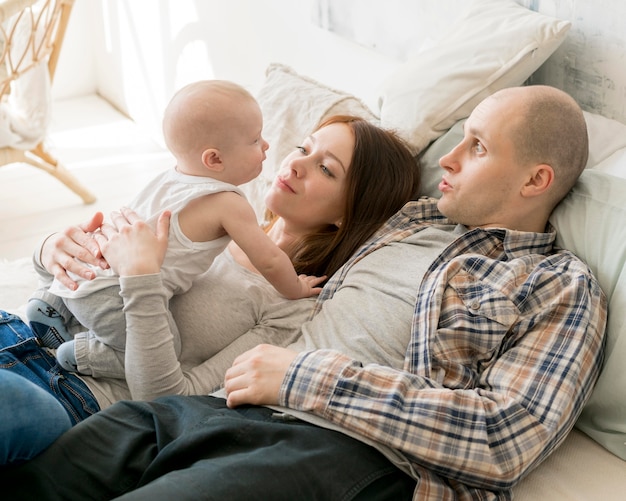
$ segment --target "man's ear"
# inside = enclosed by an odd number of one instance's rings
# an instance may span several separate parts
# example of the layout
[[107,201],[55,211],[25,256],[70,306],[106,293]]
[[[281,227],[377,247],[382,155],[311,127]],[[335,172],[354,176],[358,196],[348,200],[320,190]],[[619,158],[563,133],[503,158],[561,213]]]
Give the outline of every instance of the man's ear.
[[219,149],[212,148],[208,148],[202,152],[202,162],[204,166],[208,169],[213,172],[223,172],[224,167]]
[[554,180],[554,170],[549,164],[536,164],[530,172],[530,176],[521,191],[522,196],[531,197],[540,195],[546,192],[551,186]]

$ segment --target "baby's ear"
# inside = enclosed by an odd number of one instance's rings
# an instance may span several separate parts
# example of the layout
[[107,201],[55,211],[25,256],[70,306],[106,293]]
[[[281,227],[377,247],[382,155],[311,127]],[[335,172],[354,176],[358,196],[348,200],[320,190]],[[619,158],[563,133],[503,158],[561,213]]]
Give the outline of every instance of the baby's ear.
[[222,172],[224,168],[221,155],[219,150],[214,148],[210,148],[202,151],[202,164],[210,170],[214,172]]

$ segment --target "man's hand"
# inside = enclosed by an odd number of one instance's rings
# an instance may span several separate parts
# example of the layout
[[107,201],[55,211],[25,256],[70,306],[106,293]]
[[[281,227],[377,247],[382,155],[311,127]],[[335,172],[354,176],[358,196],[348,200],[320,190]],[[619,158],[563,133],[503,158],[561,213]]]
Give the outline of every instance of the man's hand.
[[290,365],[296,357],[297,353],[289,349],[263,344],[244,353],[235,359],[231,368],[227,370],[225,377],[225,389],[227,393],[227,405],[232,408],[245,404],[265,405],[278,404],[278,396],[281,384]]

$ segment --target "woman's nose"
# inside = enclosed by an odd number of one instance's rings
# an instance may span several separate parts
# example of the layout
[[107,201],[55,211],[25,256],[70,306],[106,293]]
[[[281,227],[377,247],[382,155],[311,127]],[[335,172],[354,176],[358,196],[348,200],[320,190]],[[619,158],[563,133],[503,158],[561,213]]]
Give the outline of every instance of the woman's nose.
[[306,171],[306,164],[305,159],[301,158],[297,158],[292,161],[290,165],[290,168],[294,175],[299,178],[305,175]]

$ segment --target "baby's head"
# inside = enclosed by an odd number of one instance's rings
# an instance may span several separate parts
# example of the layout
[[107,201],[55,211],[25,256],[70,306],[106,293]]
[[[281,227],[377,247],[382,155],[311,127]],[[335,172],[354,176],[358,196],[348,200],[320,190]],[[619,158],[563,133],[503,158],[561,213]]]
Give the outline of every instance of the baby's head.
[[176,93],[166,108],[163,120],[163,132],[166,145],[177,160],[177,169],[184,174],[211,177],[237,186],[251,180],[260,174],[268,144],[261,136],[263,123],[260,107],[252,95],[242,87],[232,82],[220,80],[204,80],[188,84]]

